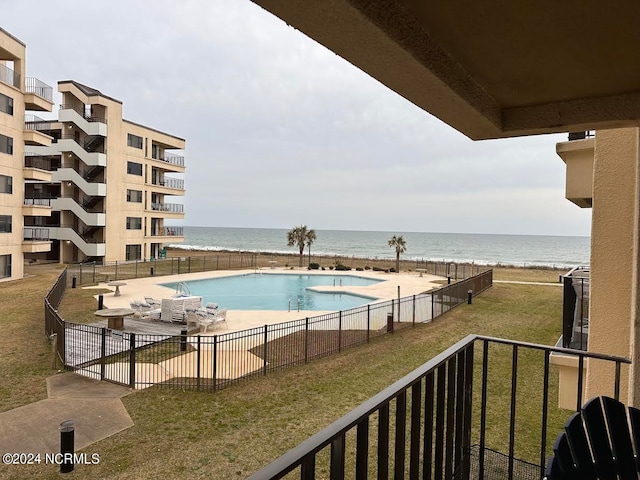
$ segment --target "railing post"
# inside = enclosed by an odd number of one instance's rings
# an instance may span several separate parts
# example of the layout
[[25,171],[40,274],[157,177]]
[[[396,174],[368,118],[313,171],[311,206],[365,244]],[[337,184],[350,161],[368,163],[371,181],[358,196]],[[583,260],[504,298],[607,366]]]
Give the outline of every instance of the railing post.
[[415,322],[416,304],[416,295],[414,294],[412,298],[412,323],[415,328]]
[[189,256],[188,259],[188,273],[191,273],[191,256]]
[[104,380],[105,376],[106,364],[106,328],[102,326],[101,331],[101,347],[100,370],[100,381]]
[[267,364],[268,366],[267,357],[267,353],[268,347],[267,349],[268,335],[268,325],[265,324],[264,329],[264,335],[263,339],[264,343],[264,348],[263,369],[263,375],[267,376]]
[[201,359],[201,336],[197,334],[197,378],[196,376],[197,382],[197,390],[200,390],[201,384],[201,365],[200,367]]
[[135,389],[135,370],[136,372],[135,363],[135,359],[136,355],[135,350],[135,333],[130,333],[130,341],[129,370],[129,386],[131,389]]
[[431,295],[431,320],[435,319],[434,318],[434,311],[435,307],[434,303],[435,301],[434,296],[434,292],[432,292]]
[[308,352],[309,322],[309,317],[305,317],[305,327],[304,348],[304,358],[305,364],[308,363]]
[[177,261],[177,270],[178,276],[181,272],[180,270],[181,268],[181,257],[176,257]]
[[217,356],[218,336],[214,334],[213,339],[213,370],[212,374],[213,388],[214,391],[217,390]]
[[340,309],[339,314],[339,327],[338,346],[338,351],[341,352],[342,342],[342,312]]
[[371,342],[370,341],[370,304],[367,304],[367,334],[366,339],[367,337],[367,343]]

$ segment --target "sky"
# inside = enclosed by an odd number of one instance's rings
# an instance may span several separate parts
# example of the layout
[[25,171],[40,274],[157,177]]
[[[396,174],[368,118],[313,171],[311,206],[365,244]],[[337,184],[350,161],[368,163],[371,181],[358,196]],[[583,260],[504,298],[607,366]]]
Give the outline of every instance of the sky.
[[60,80],[75,80],[123,102],[124,118],[186,139],[185,198],[171,197],[167,202],[185,202],[185,226],[286,228],[303,223],[314,229],[373,230],[405,232],[494,233],[509,234],[590,235],[590,209],[580,209],[564,198],[565,165],[555,152],[555,143],[566,140],[566,134],[474,142],[419,108],[330,51],[248,0],[111,0],[107,2],[79,0],[0,0],[0,26],[27,45],[27,74],[55,87]]

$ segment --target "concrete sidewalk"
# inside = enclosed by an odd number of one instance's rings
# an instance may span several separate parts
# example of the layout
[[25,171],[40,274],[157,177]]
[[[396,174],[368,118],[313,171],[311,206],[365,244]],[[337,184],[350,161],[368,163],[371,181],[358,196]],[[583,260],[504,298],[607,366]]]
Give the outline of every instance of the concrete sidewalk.
[[88,378],[69,372],[47,378],[47,399],[0,413],[0,453],[60,453],[60,423],[66,420],[73,420],[75,424],[75,451],[79,450],[132,426],[133,422],[120,399],[133,391],[128,388]]

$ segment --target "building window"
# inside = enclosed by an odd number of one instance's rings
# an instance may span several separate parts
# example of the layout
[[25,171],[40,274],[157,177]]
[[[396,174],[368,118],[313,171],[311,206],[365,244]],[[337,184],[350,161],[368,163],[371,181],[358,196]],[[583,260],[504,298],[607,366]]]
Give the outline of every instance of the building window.
[[127,139],[127,145],[131,147],[142,149],[143,145],[143,138],[133,134],[128,134]]
[[11,255],[0,255],[0,278],[6,278],[11,277]]
[[126,260],[140,260],[141,258],[141,247],[140,243],[135,245],[126,245]]
[[13,138],[0,134],[0,152],[8,154],[13,155]]
[[10,97],[0,93],[0,111],[1,111],[10,115],[13,115],[13,98]]
[[12,177],[10,176],[0,175],[0,193],[5,193],[12,194]]
[[127,164],[127,173],[130,174],[135,175],[142,176],[142,164],[140,163],[132,162],[128,161]]
[[12,231],[12,216],[8,215],[0,215],[0,233],[11,233]]
[[127,217],[126,220],[126,229],[129,230],[140,230],[142,227],[142,219],[139,217]]
[[127,202],[129,202],[142,203],[142,191],[136,190],[132,190],[128,189],[126,194]]

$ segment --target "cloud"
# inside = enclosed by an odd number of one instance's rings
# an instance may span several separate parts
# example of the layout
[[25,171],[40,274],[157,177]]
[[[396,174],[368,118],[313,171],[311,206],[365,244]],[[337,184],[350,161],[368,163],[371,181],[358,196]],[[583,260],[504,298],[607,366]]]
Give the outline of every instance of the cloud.
[[358,69],[247,0],[128,1],[114,0],[108,4],[70,0],[39,2],[35,13],[32,3],[1,0],[3,27],[28,45],[28,73],[54,86],[59,79],[75,79],[123,101],[125,118],[186,138],[186,225],[285,227],[301,222],[317,228],[500,233],[590,234],[590,210],[579,210],[564,199],[564,164],[555,153],[555,143],[566,137],[557,135],[493,141],[474,142],[393,92]]

